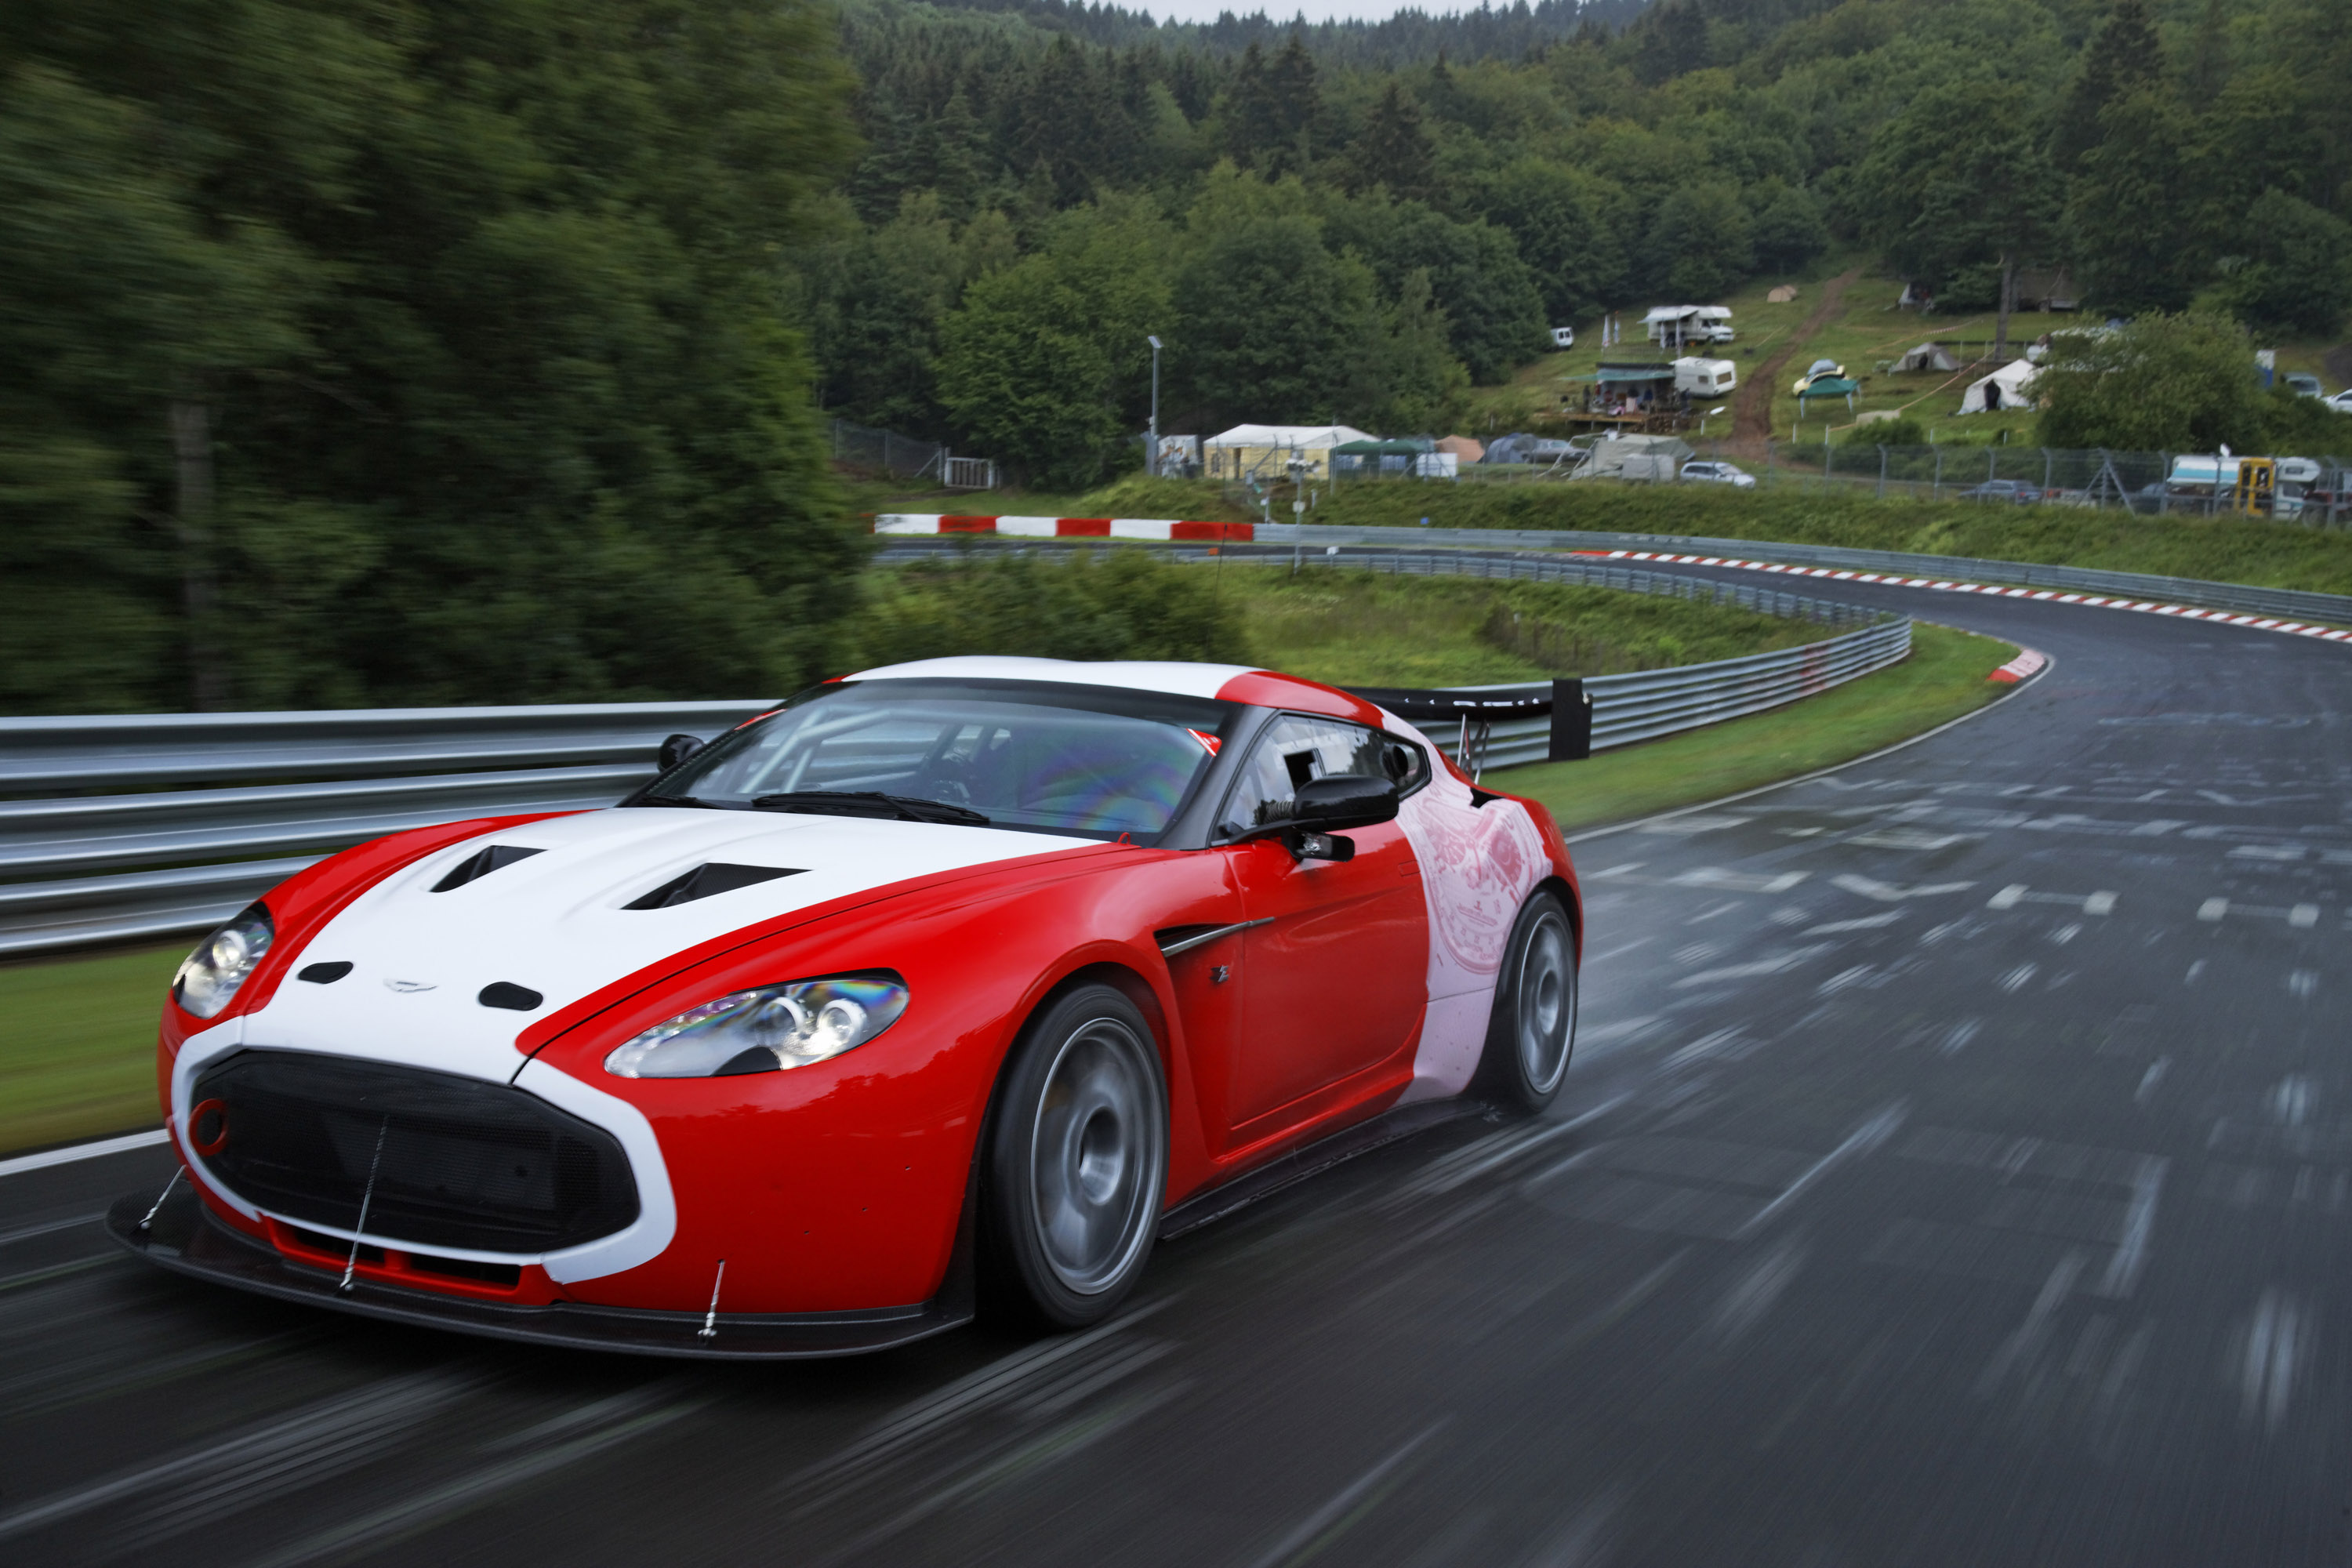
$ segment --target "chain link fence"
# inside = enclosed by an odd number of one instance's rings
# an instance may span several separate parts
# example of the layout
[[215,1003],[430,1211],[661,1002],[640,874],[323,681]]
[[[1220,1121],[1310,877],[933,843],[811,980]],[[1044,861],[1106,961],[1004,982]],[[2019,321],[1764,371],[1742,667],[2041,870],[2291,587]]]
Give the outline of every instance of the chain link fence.
[[[2336,454],[2274,458],[2271,487],[2262,492],[2238,483],[2242,458],[2206,454],[2049,448],[2019,445],[1885,446],[1850,439],[1832,443],[1767,441],[1760,461],[1753,449],[1703,437],[1684,437],[1675,463],[1729,464],[1761,488],[1833,487],[1883,498],[2108,508],[2146,515],[2257,515],[2330,529],[2352,526],[2352,458]],[[1538,461],[1464,464],[1459,479],[1472,483],[1652,482],[1650,464],[1601,477],[1591,473],[1591,437],[1548,441]],[[1416,476],[1366,476],[1359,481],[1414,482]],[[1691,473],[1686,482],[1739,482]]]
[[886,472],[899,479],[933,479],[948,489],[993,489],[999,482],[994,460],[957,456],[944,444],[905,437],[889,430],[862,426],[845,419],[830,420],[831,458],[839,464]]

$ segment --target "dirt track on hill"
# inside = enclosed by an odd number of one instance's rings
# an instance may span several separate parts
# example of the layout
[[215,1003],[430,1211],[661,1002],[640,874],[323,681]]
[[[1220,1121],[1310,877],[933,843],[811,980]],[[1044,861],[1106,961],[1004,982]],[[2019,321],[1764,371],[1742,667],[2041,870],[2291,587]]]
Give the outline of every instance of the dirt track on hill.
[[1847,287],[1860,277],[1859,267],[1833,278],[1824,285],[1821,301],[1778,351],[1743,375],[1734,403],[1734,426],[1730,449],[1748,455],[1760,455],[1770,434],[1771,388],[1800,343],[1811,338],[1838,306]]

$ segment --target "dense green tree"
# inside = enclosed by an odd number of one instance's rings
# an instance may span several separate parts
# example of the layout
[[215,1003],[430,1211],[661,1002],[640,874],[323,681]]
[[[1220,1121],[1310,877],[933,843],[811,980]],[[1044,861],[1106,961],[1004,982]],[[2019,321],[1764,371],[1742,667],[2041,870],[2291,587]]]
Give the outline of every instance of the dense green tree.
[[939,371],[940,395],[958,424],[989,452],[1035,483],[1083,489],[1123,458],[1148,390],[1149,334],[1167,331],[1170,311],[1165,261],[1172,237],[1165,223],[1141,203],[1065,214],[1041,249],[971,285],[961,307],[946,320]]
[[1993,277],[2001,339],[2006,340],[2015,270],[2057,248],[2058,182],[2043,152],[2044,140],[2030,94],[2022,86],[1967,79],[1924,90],[1885,129],[1855,173],[1853,196],[1868,236],[1883,247],[1888,263],[1906,276],[1943,288],[1973,273]]
[[1433,145],[1422,124],[1419,105],[1395,79],[1389,81],[1348,153],[1349,185],[1358,192],[1381,186],[1399,198],[1426,201],[1435,193]]
[[1505,380],[1511,369],[1543,351],[1546,322],[1541,297],[1507,232],[1478,220],[1458,223],[1419,203],[1368,200],[1334,206],[1326,236],[1331,244],[1356,252],[1370,264],[1385,299],[1401,299],[1408,274],[1422,270],[1451,324],[1452,349],[1478,384]]
[[2242,326],[2215,314],[2148,312],[2120,327],[2056,333],[2032,390],[2041,404],[2039,439],[2051,447],[2211,452],[2226,443],[2242,451],[2258,448],[2263,423],[2254,398],[2252,346]]
[[2151,87],[2116,99],[2100,113],[2105,138],[2083,157],[2065,214],[2068,245],[2088,300],[2116,313],[2185,310],[2207,270],[2207,199],[2215,193],[2196,156],[2196,128],[2190,117],[2164,87]]
[[2226,258],[2227,271],[2218,291],[2219,302],[2253,329],[2313,336],[2332,335],[2352,310],[2352,226],[2308,203],[2274,189],[2266,192],[2247,209],[2241,231],[2246,254]]
[[1539,289],[1551,324],[1570,324],[1627,300],[1626,244],[1607,212],[1609,187],[1592,175],[1542,159],[1527,156],[1495,172],[1479,184],[1475,197],[1477,208],[1489,222],[1508,231]]
[[2084,157],[2106,140],[2100,115],[2122,97],[2155,87],[2162,80],[2164,61],[2161,46],[2144,0],[2116,0],[2112,11],[2084,47],[2074,79],[2061,98],[2051,127],[2050,161],[2063,174],[2077,174]]
[[1750,224],[1750,236],[1755,265],[1768,271],[1795,271],[1826,251],[1832,242],[1822,201],[1806,189],[1783,185],[1774,189],[1755,209]]
[[0,266],[44,273],[0,287],[0,376],[13,396],[63,391],[38,421],[6,420],[0,468],[85,483],[70,514],[39,501],[41,528],[72,516],[82,538],[47,547],[40,569],[5,571],[6,593],[58,600],[95,550],[135,622],[173,621],[184,656],[91,665],[26,705],[107,706],[675,696],[782,689],[814,668],[839,596],[801,598],[808,583],[856,559],[829,496],[799,335],[781,315],[772,262],[813,191],[839,166],[845,86],[819,13],[793,0],[580,0],[558,14],[520,0],[420,0],[393,11],[290,0],[26,0],[0,14],[15,236]]
[[1353,359],[1381,329],[1374,276],[1363,262],[1331,253],[1311,217],[1269,214],[1242,218],[1204,236],[1196,228],[1175,284],[1174,303],[1184,334],[1171,349],[1171,406],[1187,410],[1207,430],[1242,422],[1309,423],[1336,417]]
[[1724,183],[1708,182],[1677,188],[1660,202],[1649,230],[1646,248],[1655,271],[1655,282],[1680,302],[1707,302],[1726,293],[1753,265],[1750,220],[1735,187]]

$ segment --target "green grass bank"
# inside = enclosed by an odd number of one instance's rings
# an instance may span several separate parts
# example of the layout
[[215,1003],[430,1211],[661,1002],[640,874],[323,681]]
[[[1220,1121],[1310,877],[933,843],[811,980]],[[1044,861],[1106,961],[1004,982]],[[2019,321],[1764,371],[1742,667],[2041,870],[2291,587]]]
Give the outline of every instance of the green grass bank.
[[[1307,515],[1311,523],[1412,528],[1426,515],[1433,527],[1616,531],[1843,546],[2150,574],[2275,587],[2352,594],[2352,533],[2264,521],[2137,516],[2116,510],[1891,500],[1786,485],[1746,492],[1700,486],[1652,487],[1551,481],[1502,484],[1388,481],[1340,486]],[[1133,479],[1072,500],[1072,514],[1247,519],[1211,484]]]

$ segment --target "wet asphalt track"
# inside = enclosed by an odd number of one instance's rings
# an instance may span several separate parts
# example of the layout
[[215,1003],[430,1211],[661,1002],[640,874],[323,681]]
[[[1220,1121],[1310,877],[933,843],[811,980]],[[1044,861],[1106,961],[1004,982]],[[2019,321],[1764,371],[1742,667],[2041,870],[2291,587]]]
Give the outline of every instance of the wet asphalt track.
[[975,1331],[859,1363],[717,1368],[541,1352],[349,1321],[182,1281],[111,1253],[93,1221],[110,1198],[169,1169],[155,1150],[0,1180],[0,1563],[568,1563],[1410,1564],[2312,1563],[2351,1557],[2352,1072],[2347,1066],[2352,824],[2352,649],[2139,615],[1837,584],[1835,592],[2021,640],[2056,656],[2055,671],[1987,714],[1908,750],[1818,781],[1577,846],[1590,901],[1584,1023],[1568,1091],[1540,1123],[1460,1121],[1372,1153],[1162,1248],[1135,1307],[1093,1334],[1030,1343]]

